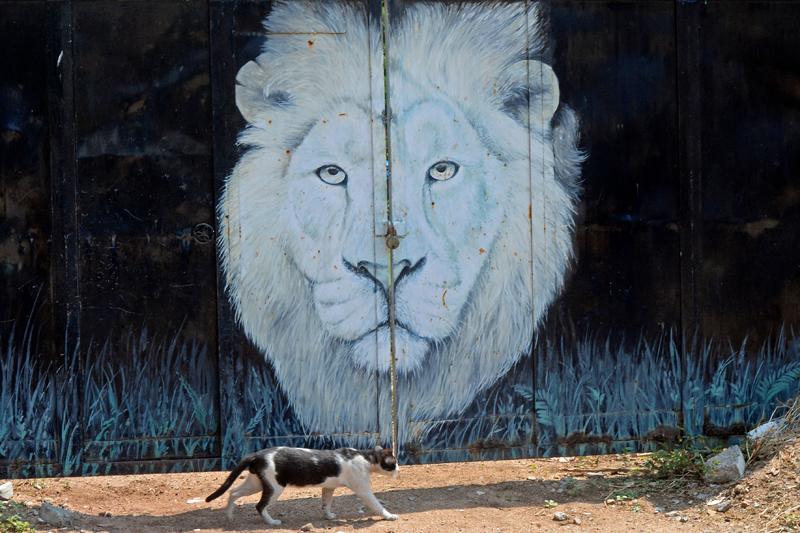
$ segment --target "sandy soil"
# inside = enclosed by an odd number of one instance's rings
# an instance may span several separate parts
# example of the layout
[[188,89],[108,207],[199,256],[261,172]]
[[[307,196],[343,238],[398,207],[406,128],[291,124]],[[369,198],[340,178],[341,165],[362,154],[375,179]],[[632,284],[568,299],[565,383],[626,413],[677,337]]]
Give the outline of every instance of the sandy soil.
[[[681,481],[655,481],[636,473],[642,457],[632,455],[403,466],[398,480],[373,475],[373,488],[390,512],[401,515],[397,522],[385,521],[364,511],[359,501],[345,489],[337,490],[333,506],[337,520],[324,520],[318,490],[288,488],[279,501],[270,506],[271,515],[284,521],[282,527],[266,527],[253,508],[258,496],[243,499],[232,522],[227,522],[222,511],[227,495],[211,503],[189,503],[193,498],[201,499],[218,487],[226,475],[220,473],[149,475],[15,481],[14,511],[30,521],[40,531],[176,532],[269,531],[374,531],[378,532],[537,531],[682,531],[760,531],[759,519],[754,521],[752,512],[736,507],[722,513],[706,503],[731,488]],[[76,512],[72,527],[59,529],[37,522],[38,505],[47,500]],[[554,521],[554,513],[561,511],[569,517],[565,522]],[[13,510],[7,505],[3,515]]]

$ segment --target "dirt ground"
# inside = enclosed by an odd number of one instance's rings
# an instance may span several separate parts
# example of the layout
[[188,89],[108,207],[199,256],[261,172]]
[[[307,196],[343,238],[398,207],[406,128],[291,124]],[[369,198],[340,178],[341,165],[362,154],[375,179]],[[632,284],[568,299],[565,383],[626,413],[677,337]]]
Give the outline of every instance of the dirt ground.
[[[12,511],[31,522],[39,531],[148,532],[299,531],[451,532],[464,531],[511,532],[522,531],[660,531],[781,531],[779,522],[769,523],[769,498],[800,499],[800,486],[795,479],[771,475],[767,464],[756,473],[767,479],[746,490],[730,486],[716,486],[682,480],[658,481],[638,473],[643,456],[625,454],[612,456],[403,466],[398,479],[373,475],[373,488],[388,510],[401,516],[392,523],[370,515],[350,491],[338,488],[333,506],[337,520],[324,520],[318,490],[287,488],[280,500],[270,506],[271,515],[284,521],[282,527],[266,527],[253,508],[258,495],[241,500],[233,521],[228,523],[222,511],[227,495],[209,504],[201,500],[223,481],[225,473],[177,474],[26,480],[14,481],[14,502],[2,512],[7,516]],[[72,527],[59,529],[37,521],[38,507],[45,500],[76,512]],[[733,499],[732,508],[719,512],[714,500]],[[554,521],[556,511],[567,514],[566,521]],[[773,481],[782,483],[774,488],[764,485]]]

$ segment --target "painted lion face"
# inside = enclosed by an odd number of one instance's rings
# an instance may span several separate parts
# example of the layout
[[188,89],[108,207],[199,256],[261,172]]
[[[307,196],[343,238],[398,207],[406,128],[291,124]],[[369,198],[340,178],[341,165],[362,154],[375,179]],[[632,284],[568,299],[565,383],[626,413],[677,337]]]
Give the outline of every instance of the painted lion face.
[[[353,5],[295,2],[276,5],[265,24],[272,35],[259,58],[240,69],[236,103],[249,124],[240,141],[250,147],[229,177],[219,209],[222,222],[221,255],[232,301],[245,331],[271,361],[297,412],[311,428],[326,432],[371,426],[368,415],[343,414],[349,404],[387,402],[388,387],[381,386],[389,367],[388,287],[393,276],[396,300],[396,332],[401,416],[411,419],[449,414],[459,410],[529,350],[535,326],[561,286],[570,255],[575,181],[581,156],[575,147],[577,121],[567,108],[554,119],[559,103],[558,82],[551,68],[539,60],[520,58],[519,47],[529,43],[528,56],[543,52],[536,7],[518,4],[461,7],[415,4],[393,28],[389,62],[391,85],[391,194],[394,224],[401,239],[390,268],[384,237],[388,220],[382,78],[369,73],[382,71],[377,28]],[[448,47],[432,43],[446,34]],[[310,27],[317,40],[306,39]],[[325,400],[314,400],[324,390]]]

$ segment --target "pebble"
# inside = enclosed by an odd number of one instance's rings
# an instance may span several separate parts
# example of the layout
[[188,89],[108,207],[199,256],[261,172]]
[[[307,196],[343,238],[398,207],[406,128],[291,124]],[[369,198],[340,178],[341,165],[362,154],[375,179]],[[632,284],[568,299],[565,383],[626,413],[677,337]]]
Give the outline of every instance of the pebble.
[[556,521],[562,522],[567,520],[568,518],[567,514],[561,511],[556,511],[553,516],[553,520]]
[[578,518],[576,517],[574,518],[573,519],[573,523],[576,525],[581,525],[582,521]]
[[670,517],[675,517],[679,515],[679,511],[675,510],[664,513],[666,514],[665,515],[665,516]]
[[654,513],[659,514],[664,512],[664,508],[662,507],[655,507],[654,509]]
[[14,493],[13,488],[12,482],[9,481],[0,485],[0,500],[8,501],[12,499]]
[[481,490],[476,490],[476,494],[479,496],[486,494],[486,492]]
[[733,503],[730,500],[723,502],[716,507],[716,511],[722,513],[726,512],[727,511],[731,508],[732,504]]
[[680,518],[679,516],[679,521],[683,523],[688,522],[689,518],[685,516],[681,516]]
[[300,529],[305,532],[311,531],[315,528],[314,527],[313,523],[307,523],[303,525]]

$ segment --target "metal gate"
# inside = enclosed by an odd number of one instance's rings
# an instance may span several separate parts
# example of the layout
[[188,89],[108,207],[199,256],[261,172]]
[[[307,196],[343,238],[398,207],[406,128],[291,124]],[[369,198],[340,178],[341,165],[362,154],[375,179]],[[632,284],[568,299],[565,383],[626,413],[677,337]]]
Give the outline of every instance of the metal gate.
[[145,2],[16,0],[0,2],[4,56],[0,73],[0,263],[4,283],[0,335],[0,467],[6,477],[224,469],[247,451],[272,445],[361,446],[392,442],[392,375],[396,375],[396,440],[404,462],[422,462],[648,450],[686,438],[735,439],[799,389],[800,347],[793,329],[798,319],[798,113],[792,82],[796,79],[796,4],[781,2],[429,2],[403,1],[279,2],[232,0]]

